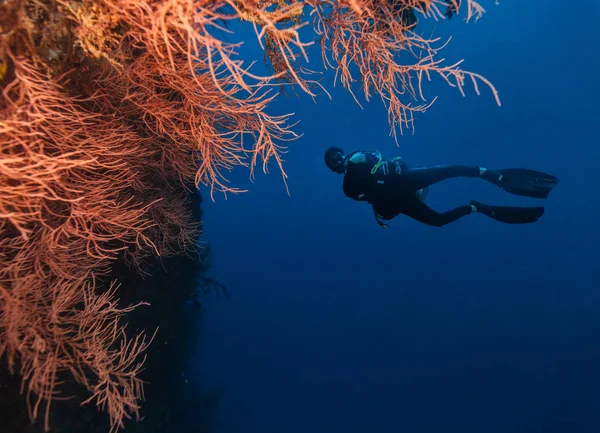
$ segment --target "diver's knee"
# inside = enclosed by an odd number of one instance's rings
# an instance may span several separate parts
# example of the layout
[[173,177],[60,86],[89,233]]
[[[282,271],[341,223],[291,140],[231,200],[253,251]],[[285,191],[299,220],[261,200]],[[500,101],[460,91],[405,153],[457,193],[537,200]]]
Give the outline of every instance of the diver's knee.
[[443,218],[436,218],[427,222],[427,224],[433,227],[441,227],[447,224],[447,220],[446,222]]

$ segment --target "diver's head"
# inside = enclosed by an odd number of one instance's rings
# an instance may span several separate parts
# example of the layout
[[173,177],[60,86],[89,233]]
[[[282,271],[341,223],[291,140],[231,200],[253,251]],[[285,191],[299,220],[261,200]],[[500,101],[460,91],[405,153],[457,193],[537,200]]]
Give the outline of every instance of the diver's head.
[[333,147],[329,147],[325,153],[325,162],[328,168],[334,172],[342,175],[345,171],[345,157],[344,150],[335,146],[331,146]]

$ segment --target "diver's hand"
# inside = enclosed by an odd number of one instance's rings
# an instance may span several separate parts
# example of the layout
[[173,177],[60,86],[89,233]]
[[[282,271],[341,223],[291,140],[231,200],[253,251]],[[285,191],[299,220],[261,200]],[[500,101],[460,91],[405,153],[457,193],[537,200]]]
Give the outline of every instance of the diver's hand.
[[381,215],[379,215],[375,209],[375,207],[373,207],[373,209],[376,221],[379,225],[385,229],[389,228],[388,227],[381,219]]

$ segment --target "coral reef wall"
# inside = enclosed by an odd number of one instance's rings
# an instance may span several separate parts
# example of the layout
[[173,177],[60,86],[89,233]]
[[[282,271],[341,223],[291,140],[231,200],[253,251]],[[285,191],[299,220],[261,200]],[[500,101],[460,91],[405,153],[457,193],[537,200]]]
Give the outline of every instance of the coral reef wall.
[[[195,366],[188,365],[188,361],[202,340],[202,328],[203,308],[198,302],[206,294],[224,296],[223,288],[204,274],[211,265],[209,248],[205,246],[201,257],[178,255],[164,259],[156,258],[151,260],[152,277],[148,277],[131,271],[125,261],[119,261],[114,264],[107,280],[117,279],[120,283],[119,294],[119,306],[125,306],[143,301],[149,303],[126,316],[128,331],[134,334],[149,329],[158,329],[154,338],[146,353],[147,359],[139,376],[145,383],[143,404],[140,409],[140,422],[126,424],[128,431],[146,433],[172,431],[193,431],[201,433],[208,430],[214,409],[218,403],[219,389],[206,389],[189,380],[189,372],[194,370]],[[80,405],[87,398],[86,389],[64,374],[61,393],[72,397],[66,400],[54,400],[50,411],[51,431],[58,433],[84,433],[107,432],[110,428],[109,419],[104,412],[99,411],[92,405]],[[3,364],[0,368],[0,423],[3,433],[40,433],[44,431],[44,419],[39,419],[32,423],[28,416],[26,404],[20,395],[21,379],[17,375],[11,376]],[[201,221],[199,194],[190,194],[195,220]]]
[[[473,0],[258,0],[0,0],[0,356],[11,374],[20,377],[29,418],[50,428],[51,402],[72,396],[68,384],[77,383],[81,402],[108,414],[110,431],[122,428],[126,419],[138,416],[145,386],[140,376],[148,347],[155,335],[155,327],[125,327],[133,313],[148,303],[142,295],[125,304],[117,299],[127,292],[119,287],[125,277],[114,269],[124,263],[138,274],[152,280],[156,264],[182,253],[201,258],[197,243],[201,227],[193,215],[190,192],[205,184],[211,195],[242,192],[228,183],[226,173],[235,166],[256,167],[274,161],[286,179],[282,157],[287,142],[296,138],[289,115],[272,116],[267,109],[278,85],[291,86],[314,96],[327,89],[306,67],[306,42],[300,38],[300,28],[311,26],[321,46],[325,68],[334,68],[343,85],[358,98],[355,82],[367,100],[376,93],[388,109],[391,133],[413,126],[414,116],[430,107],[423,94],[422,84],[435,74],[462,92],[466,78],[486,84],[499,102],[494,86],[481,76],[459,69],[460,62],[446,67],[437,58],[436,40],[429,40],[416,32],[417,16],[441,20],[463,9],[467,18],[479,18],[484,10]],[[256,76],[237,56],[241,44],[219,36],[228,33],[227,21],[240,20],[255,28],[272,75]]]

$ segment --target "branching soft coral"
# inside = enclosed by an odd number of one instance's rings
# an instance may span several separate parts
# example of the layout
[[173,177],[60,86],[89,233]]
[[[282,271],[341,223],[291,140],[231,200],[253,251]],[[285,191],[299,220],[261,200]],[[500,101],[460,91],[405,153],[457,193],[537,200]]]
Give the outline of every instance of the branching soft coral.
[[[109,321],[100,318],[109,313],[114,291],[99,293],[88,286],[95,275],[108,274],[112,263],[125,251],[158,250],[148,233],[156,224],[148,214],[156,203],[135,199],[134,170],[150,153],[143,148],[144,141],[127,126],[101,114],[86,111],[78,101],[61,91],[61,86],[43,74],[28,60],[11,55],[15,79],[4,89],[4,101],[0,126],[0,141],[2,145],[0,206],[2,210],[0,272],[0,353],[6,353],[11,370],[18,364],[21,375],[27,384],[28,396],[36,395],[35,403],[28,404],[33,418],[37,417],[40,402],[46,400],[47,405],[56,395],[57,376],[69,370],[77,380],[93,392],[99,405],[108,401],[114,427],[122,424],[122,418],[130,410],[137,409],[136,402],[141,396],[141,381],[134,376],[139,369],[133,362],[146,345],[141,343],[128,351],[126,338],[115,322],[127,309]],[[78,356],[73,356],[77,339],[82,341]],[[84,337],[73,334],[75,328],[86,333]],[[120,353],[120,344],[124,344],[120,358],[107,353]],[[120,402],[116,409],[111,409],[114,401]]]
[[[191,179],[193,170],[195,183],[209,185],[212,191],[239,192],[236,188],[229,187],[223,173],[236,165],[249,165],[252,170],[260,158],[264,161],[275,158],[284,175],[279,142],[297,137],[287,124],[289,116],[270,116],[265,109],[274,96],[265,87],[269,79],[254,76],[248,73],[240,61],[233,58],[235,46],[221,41],[209,32],[224,15],[217,13],[218,4],[185,0],[163,2],[120,0],[96,2],[96,9],[110,15],[113,21],[106,19],[98,20],[110,27],[117,21],[123,30],[119,43],[110,48],[111,62],[119,64],[122,68],[109,68],[106,75],[97,81],[105,90],[102,111],[111,112],[118,110],[132,122],[136,119],[141,119],[135,126],[156,139],[162,150],[163,170],[170,170],[185,183]],[[79,29],[85,24],[78,17]]]
[[[409,12],[416,10],[427,16],[443,17],[438,5],[448,6],[448,1],[428,0],[353,0],[351,9],[345,3],[335,0],[307,0],[314,9],[314,26],[319,35],[325,65],[336,70],[336,75],[345,87],[352,92],[352,84],[359,80],[366,100],[371,98],[372,93],[379,95],[387,108],[391,134],[397,139],[397,130],[402,131],[404,127],[414,128],[414,113],[426,111],[436,99],[428,103],[422,88],[424,79],[429,80],[432,75],[438,75],[452,87],[456,87],[464,94],[465,79],[470,77],[475,90],[479,94],[478,79],[492,90],[495,100],[500,104],[497,91],[489,81],[480,75],[460,69],[461,61],[445,66],[438,55],[444,45],[436,46],[440,40],[423,37],[416,32],[415,23],[406,18]],[[484,11],[475,1],[467,0],[467,20],[474,16],[478,19]],[[458,10],[458,3],[452,0],[450,6]],[[354,67],[357,71],[358,79],[351,73]],[[357,14],[356,9],[363,11]]]

